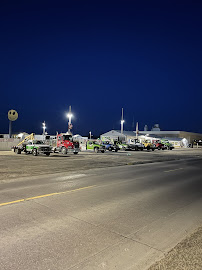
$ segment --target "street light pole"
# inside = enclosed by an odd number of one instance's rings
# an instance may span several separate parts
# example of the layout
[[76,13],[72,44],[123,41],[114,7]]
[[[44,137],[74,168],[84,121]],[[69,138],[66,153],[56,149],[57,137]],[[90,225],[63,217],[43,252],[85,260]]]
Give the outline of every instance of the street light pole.
[[45,142],[45,135],[46,131],[45,133],[46,127],[45,120],[42,124],[43,132],[43,139]]
[[121,134],[123,134],[123,126],[124,122],[123,115],[123,109],[122,107],[122,112],[121,125]]
[[73,114],[71,112],[71,106],[69,106],[69,111],[67,115],[68,119],[68,132],[71,133],[72,125],[71,120],[73,116]]

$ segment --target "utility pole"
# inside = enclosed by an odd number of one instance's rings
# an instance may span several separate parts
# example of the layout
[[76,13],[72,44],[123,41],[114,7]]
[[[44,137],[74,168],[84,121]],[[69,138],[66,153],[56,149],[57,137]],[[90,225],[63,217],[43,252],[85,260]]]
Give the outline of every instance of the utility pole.
[[9,120],[9,138],[13,137],[12,136],[12,122],[13,121]]

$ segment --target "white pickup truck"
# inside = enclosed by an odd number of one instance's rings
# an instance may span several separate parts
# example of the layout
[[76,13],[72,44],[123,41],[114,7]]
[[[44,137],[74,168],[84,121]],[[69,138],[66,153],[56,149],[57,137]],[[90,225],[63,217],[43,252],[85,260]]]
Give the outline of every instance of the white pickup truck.
[[140,150],[142,151],[144,149],[144,145],[141,143],[140,142],[138,139],[130,139],[129,138],[128,143],[132,148],[132,149],[137,151]]

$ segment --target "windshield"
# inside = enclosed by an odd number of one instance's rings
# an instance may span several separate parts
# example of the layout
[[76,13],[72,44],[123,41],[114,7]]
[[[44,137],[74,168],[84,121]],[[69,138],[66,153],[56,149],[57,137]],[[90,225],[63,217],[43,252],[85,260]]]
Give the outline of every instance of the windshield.
[[44,142],[40,140],[37,140],[32,142],[35,144],[44,144]]
[[72,136],[70,135],[63,135],[63,140],[73,141],[72,140]]

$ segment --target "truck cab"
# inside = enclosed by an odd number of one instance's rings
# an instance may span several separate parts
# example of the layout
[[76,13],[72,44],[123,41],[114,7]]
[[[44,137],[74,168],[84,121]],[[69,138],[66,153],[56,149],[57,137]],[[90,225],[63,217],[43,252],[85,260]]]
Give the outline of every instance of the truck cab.
[[78,142],[74,142],[71,134],[65,133],[59,133],[61,134],[57,134],[56,145],[55,149],[54,147],[54,152],[61,152],[62,154],[66,154],[72,152],[70,153],[78,154],[79,150],[80,152],[79,144]]

